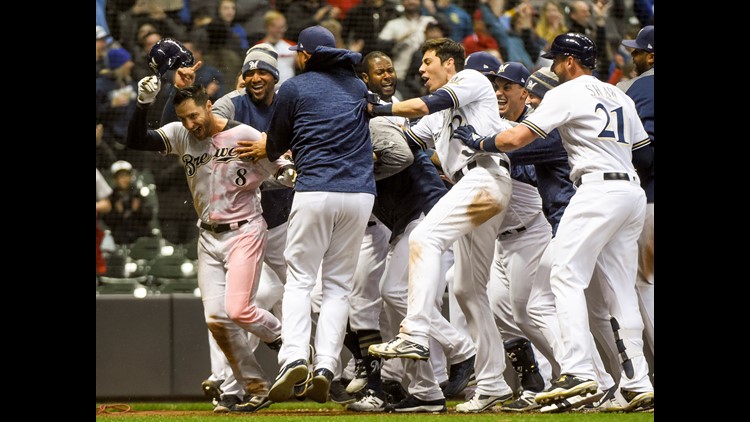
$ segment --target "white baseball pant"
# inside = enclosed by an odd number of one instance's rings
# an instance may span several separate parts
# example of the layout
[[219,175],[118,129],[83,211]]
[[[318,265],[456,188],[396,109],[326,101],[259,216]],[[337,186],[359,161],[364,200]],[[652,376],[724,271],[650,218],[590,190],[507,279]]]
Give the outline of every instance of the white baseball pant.
[[470,335],[477,349],[475,368],[477,383],[476,393],[500,397],[511,391],[504,378],[505,356],[496,352],[503,349],[503,343],[494,321],[487,294],[490,267],[494,254],[494,241],[508,205],[512,189],[509,172],[490,157],[477,157],[477,166],[472,169],[441,198],[411,234],[409,239],[410,261],[407,317],[402,321],[401,334],[426,347],[432,319],[431,311],[441,275],[439,261],[444,251],[453,245],[455,264],[453,285],[457,300],[467,320]]
[[296,192],[290,214],[285,257],[287,268],[287,281],[282,302],[282,347],[278,356],[278,362],[282,367],[296,359],[309,359],[309,345],[312,322],[311,294],[319,268],[322,272],[322,303],[314,342],[316,353],[314,361],[315,369],[325,368],[337,373],[339,356],[342,347],[349,307],[348,298],[361,244],[374,201],[374,195],[364,193],[317,192]]

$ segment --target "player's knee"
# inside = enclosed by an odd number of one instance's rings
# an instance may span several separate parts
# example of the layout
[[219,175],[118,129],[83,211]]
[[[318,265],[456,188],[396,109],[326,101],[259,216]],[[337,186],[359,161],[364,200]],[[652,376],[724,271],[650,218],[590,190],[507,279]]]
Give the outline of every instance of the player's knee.
[[474,288],[464,283],[453,283],[453,291],[456,298],[458,302],[464,303],[468,299],[473,296],[473,292],[475,292]]

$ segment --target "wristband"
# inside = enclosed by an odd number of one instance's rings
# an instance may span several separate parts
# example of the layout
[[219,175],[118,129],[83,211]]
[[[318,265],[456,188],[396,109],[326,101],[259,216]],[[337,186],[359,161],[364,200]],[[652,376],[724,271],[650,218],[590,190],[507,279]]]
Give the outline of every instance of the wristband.
[[392,116],[392,108],[393,104],[391,103],[387,104],[376,105],[374,107],[373,105],[371,114],[374,116]]
[[489,152],[501,153],[502,151],[499,150],[496,145],[495,142],[496,135],[494,135],[483,138],[482,146],[482,150]]

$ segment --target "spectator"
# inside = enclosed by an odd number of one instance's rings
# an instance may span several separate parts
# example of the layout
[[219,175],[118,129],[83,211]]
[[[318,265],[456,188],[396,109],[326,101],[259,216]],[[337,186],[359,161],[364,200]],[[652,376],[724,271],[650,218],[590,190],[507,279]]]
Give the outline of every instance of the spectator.
[[96,75],[98,76],[102,70],[107,67],[106,54],[108,43],[109,34],[102,27],[97,25],[96,28]]
[[220,0],[218,7],[218,20],[231,30],[230,47],[237,49],[239,54],[244,53],[249,47],[247,34],[243,26],[236,21],[237,7],[234,0]]
[[507,27],[501,22],[505,20],[505,15],[497,15],[489,5],[487,0],[481,0],[480,8],[483,21],[487,25],[487,29],[497,42],[500,48],[501,57],[506,61],[520,62],[528,69],[533,69],[535,61],[527,51],[525,43],[521,36],[512,30],[509,22]]
[[430,14],[438,20],[448,23],[450,27],[450,31],[447,37],[459,42],[474,33],[476,30],[473,26],[472,18],[466,10],[458,6],[451,0],[438,0],[434,1],[424,1],[425,8]]
[[421,15],[419,0],[402,0],[404,10],[403,15],[387,22],[378,36],[381,49],[392,58],[395,70],[397,75],[401,75],[399,82],[403,82],[403,78],[407,75],[412,58],[415,52],[419,51],[425,39],[425,30],[428,23],[436,21],[434,17]]
[[104,124],[103,140],[115,148],[122,150],[127,129],[127,125],[135,107],[136,87],[132,77],[132,72],[134,65],[131,54],[123,48],[109,49],[107,54],[109,67],[103,71],[96,80],[96,111],[97,121]]
[[117,159],[110,146],[101,140],[104,132],[104,126],[100,123],[96,123],[96,169],[102,169],[109,168]]
[[323,0],[299,0],[291,3],[286,13],[288,28],[286,34],[289,39],[296,42],[301,31],[306,28],[311,26],[318,25],[329,19],[338,19],[340,11],[337,7],[332,6],[328,4]]
[[362,0],[361,3],[351,9],[342,23],[342,36],[345,44],[349,49],[360,52],[364,56],[375,50],[380,50],[381,48],[378,43],[378,35],[381,31],[387,22],[399,16],[394,4],[390,1],[380,0]]
[[594,41],[597,47],[596,67],[594,70],[594,76],[603,81],[607,81],[609,77],[609,69],[610,57],[608,50],[606,22],[611,4],[599,0],[594,4],[593,11],[594,22],[592,24],[592,12],[591,3],[585,0],[575,0],[570,5],[570,10],[568,16],[570,20],[570,32],[579,33],[583,34]]
[[460,40],[464,47],[467,56],[475,52],[484,51],[489,52],[498,58],[501,58],[497,42],[490,34],[487,30],[486,25],[482,19],[482,11],[476,10],[473,16],[473,25],[474,33],[471,34]]
[[273,46],[278,55],[279,85],[295,75],[296,67],[296,55],[288,49],[296,43],[284,38],[287,28],[287,22],[285,17],[282,13],[272,10],[265,14],[264,18],[265,36],[258,43],[267,43]]
[[535,32],[547,42],[543,49],[548,52],[552,42],[557,35],[568,32],[568,29],[565,22],[564,14],[561,4],[556,0],[547,0],[542,7],[539,19],[535,27]]
[[152,209],[145,203],[145,199],[133,182],[133,167],[129,162],[121,160],[114,163],[110,169],[114,180],[114,190],[110,198],[112,205],[112,211],[104,216],[104,221],[110,229],[115,243],[119,245],[130,245],[139,237],[150,235],[149,222],[152,216]]

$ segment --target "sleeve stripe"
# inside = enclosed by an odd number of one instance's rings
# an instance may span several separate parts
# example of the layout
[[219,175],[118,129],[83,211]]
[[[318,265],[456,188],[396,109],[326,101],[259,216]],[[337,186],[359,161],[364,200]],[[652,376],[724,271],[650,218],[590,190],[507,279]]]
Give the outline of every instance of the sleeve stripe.
[[457,96],[453,90],[449,87],[448,86],[444,86],[440,89],[444,89],[450,96],[453,101],[454,105],[454,109],[459,107],[459,101]]
[[522,120],[521,124],[526,126],[542,138],[546,138],[548,135],[547,133],[533,123],[527,120]]
[[419,146],[422,150],[426,150],[427,148],[427,144],[419,138],[414,133],[411,128],[407,128],[403,131],[408,140],[410,140]]
[[634,143],[632,147],[632,150],[636,150],[643,147],[648,145],[651,143],[650,138],[647,138],[639,142]]
[[155,130],[161,137],[165,145],[166,149],[165,154],[170,154],[172,150],[171,144],[169,141],[167,136],[161,128],[159,128]]

